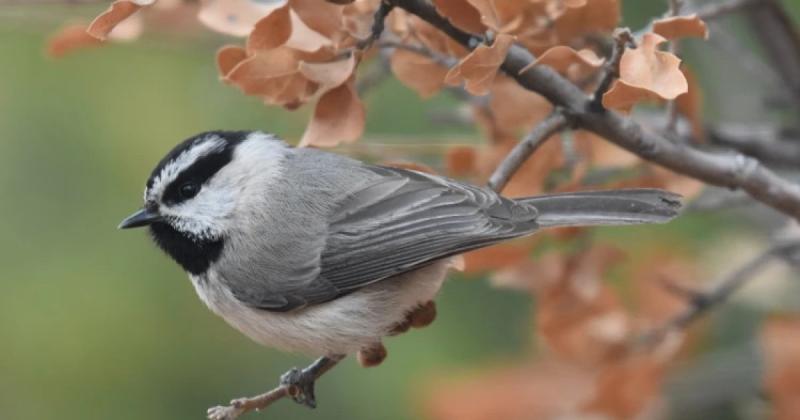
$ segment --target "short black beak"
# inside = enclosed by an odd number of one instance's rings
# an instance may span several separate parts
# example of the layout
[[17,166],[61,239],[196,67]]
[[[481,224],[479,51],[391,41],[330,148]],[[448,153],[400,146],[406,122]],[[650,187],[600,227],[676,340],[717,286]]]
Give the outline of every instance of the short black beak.
[[162,216],[156,211],[143,208],[123,220],[118,227],[120,229],[125,229],[141,227],[163,220]]

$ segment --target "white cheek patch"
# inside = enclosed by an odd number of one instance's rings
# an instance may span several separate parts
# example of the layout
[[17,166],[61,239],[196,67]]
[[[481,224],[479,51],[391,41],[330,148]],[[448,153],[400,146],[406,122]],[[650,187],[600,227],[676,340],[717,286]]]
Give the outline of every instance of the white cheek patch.
[[[272,137],[262,133],[252,133],[249,138],[237,147],[231,162],[218,171],[206,184],[202,185],[199,193],[194,198],[173,206],[162,205],[160,210],[163,215],[170,219],[170,224],[176,229],[189,235],[197,240],[205,240],[218,238],[230,230],[236,222],[235,215],[238,204],[246,207],[262,205],[261,201],[266,199],[269,188],[280,176],[283,170],[283,164],[288,148],[285,144]],[[198,155],[195,160],[203,155]]]
[[167,185],[173,182],[181,172],[187,169],[199,159],[204,156],[217,151],[225,147],[225,141],[218,137],[206,137],[179,155],[165,166],[161,171],[154,179],[151,187],[145,189],[145,193],[144,197],[145,201],[158,201]]

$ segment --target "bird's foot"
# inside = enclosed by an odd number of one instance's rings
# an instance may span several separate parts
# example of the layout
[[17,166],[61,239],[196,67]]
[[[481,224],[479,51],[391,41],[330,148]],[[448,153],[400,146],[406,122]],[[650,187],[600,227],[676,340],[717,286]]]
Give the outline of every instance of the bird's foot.
[[300,370],[295,367],[281,376],[280,381],[280,385],[286,387],[288,395],[297,403],[304,405],[310,408],[316,408],[315,389],[315,382],[316,378],[314,374],[307,369]]

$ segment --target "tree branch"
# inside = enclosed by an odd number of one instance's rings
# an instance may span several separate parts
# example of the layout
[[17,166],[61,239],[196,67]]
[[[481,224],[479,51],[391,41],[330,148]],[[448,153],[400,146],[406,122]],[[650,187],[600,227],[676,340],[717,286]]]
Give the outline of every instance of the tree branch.
[[688,292],[684,290],[679,291],[678,295],[686,297],[689,303],[688,308],[671,319],[661,326],[639,338],[638,344],[647,346],[659,342],[672,331],[684,329],[715,307],[727,301],[732,295],[749,281],[774,258],[792,251],[796,251],[800,245],[800,241],[780,241],[765,250],[747,262],[737,269],[714,282],[715,286],[706,292]]
[[556,110],[536,126],[523,140],[518,143],[498,166],[490,178],[488,183],[488,187],[498,192],[502,190],[506,185],[515,172],[519,169],[530,156],[555,133],[565,128],[569,123],[568,117],[561,110]]
[[[687,145],[674,143],[660,134],[647,130],[631,118],[612,112],[594,112],[591,107],[592,100],[578,87],[547,66],[535,66],[520,74],[521,70],[533,62],[534,58],[528,50],[518,45],[512,45],[501,68],[524,88],[539,93],[555,105],[563,107],[568,114],[575,118],[575,125],[593,132],[646,160],[713,185],[736,189],[741,188],[757,200],[800,220],[800,187],[783,179],[762,165],[756,160],[738,153],[726,155],[702,151]],[[477,37],[462,31],[438,14],[433,5],[425,0],[387,0],[435,26],[466,47],[472,47]]]
[[611,56],[605,66],[603,73],[593,96],[592,109],[596,111],[600,111],[604,109],[602,103],[602,97],[609,89],[614,80],[619,77],[619,68],[623,53],[628,45],[634,42],[634,37],[629,28],[622,28],[616,30],[614,34],[614,44]]
[[[229,406],[219,406],[208,409],[207,415],[209,420],[234,420],[242,415],[252,411],[259,411],[286,397],[291,397],[297,402],[314,408],[316,404],[313,393],[313,385],[315,381],[338,364],[345,356],[338,356],[334,357],[322,357],[301,371],[294,369],[288,372],[281,377],[280,385],[267,392],[254,397],[242,398],[232,400]],[[302,388],[303,385],[310,385],[309,389]],[[306,382],[297,382],[298,379]]]

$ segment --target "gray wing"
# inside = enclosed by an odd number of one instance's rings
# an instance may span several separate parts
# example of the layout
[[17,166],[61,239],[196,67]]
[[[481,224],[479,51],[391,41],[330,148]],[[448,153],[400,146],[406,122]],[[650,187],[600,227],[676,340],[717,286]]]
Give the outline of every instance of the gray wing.
[[374,174],[370,181],[341,199],[332,211],[328,223],[328,235],[319,260],[319,270],[313,281],[297,281],[286,283],[283,290],[270,290],[270,297],[250,297],[246,303],[266,310],[284,311],[326,302],[387,278],[418,268],[432,261],[496,243],[503,240],[527,234],[537,229],[535,207],[504,198],[489,190],[463,184],[443,178],[407,170],[366,165],[367,170]]

